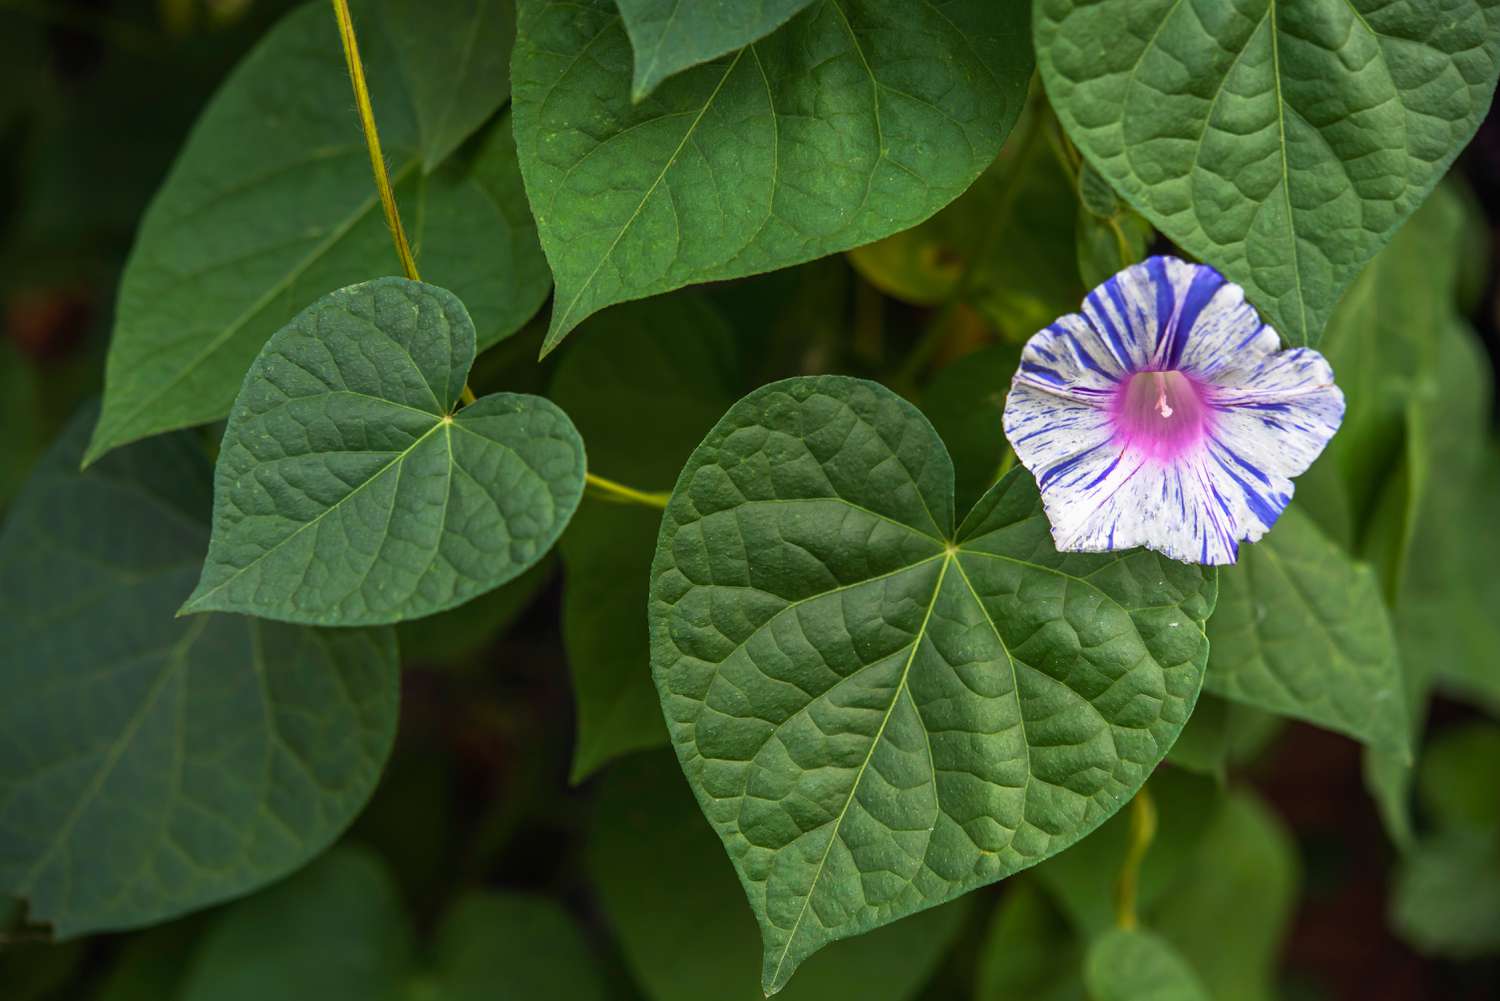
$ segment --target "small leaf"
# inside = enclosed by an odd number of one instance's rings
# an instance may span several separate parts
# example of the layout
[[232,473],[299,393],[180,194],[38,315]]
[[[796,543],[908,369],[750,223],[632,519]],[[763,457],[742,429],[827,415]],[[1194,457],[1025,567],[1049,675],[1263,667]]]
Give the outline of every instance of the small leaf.
[[271,998],[365,1001],[387,998],[441,998],[445,1001],[550,998],[602,1001],[605,992],[595,964],[573,920],[552,901],[519,894],[471,893],[460,898],[439,922],[431,950],[420,960],[396,882],[383,860],[366,849],[343,846],[285,882],[226,910],[201,942],[180,996],[183,1001],[264,1001]]
[[516,32],[514,0],[461,0],[436,4],[419,0],[381,0],[381,12],[411,99],[419,133],[424,171],[431,172],[508,100],[510,58]]
[[1035,0],[1035,37],[1041,75],[1054,108],[1080,150],[1123,196],[1184,250],[1214,265],[1240,286],[1291,344],[1315,344],[1345,288],[1435,186],[1487,113],[1500,69],[1500,7],[1488,0],[1391,4],[1377,0],[1224,3],[1165,0]]
[[1078,938],[1033,881],[1024,878],[1008,887],[987,928],[976,974],[975,1001],[1087,1001],[1081,974],[1083,951]]
[[1114,929],[1104,934],[1091,945],[1085,964],[1085,975],[1092,1001],[1211,1001],[1211,997],[1194,972],[1167,942],[1150,932]]
[[616,0],[634,52],[633,97],[637,102],[647,96],[661,81],[678,72],[738,50],[770,34],[815,0],[762,0],[754,4],[724,4],[707,0]]
[[1421,841],[1404,858],[1396,878],[1390,920],[1399,934],[1423,954],[1461,960],[1500,954],[1500,829],[1481,830],[1451,830]]
[[1500,768],[1500,725],[1487,721],[1466,723],[1444,729],[1424,747],[1419,772],[1418,792],[1426,813],[1434,825],[1440,828],[1500,829],[1500,787],[1494,780]]
[[[566,409],[589,444],[590,466],[602,475],[650,491],[669,491],[692,449],[737,395],[733,386],[734,343],[723,319],[698,293],[683,293],[615,307],[584,324],[557,368],[550,396]],[[564,637],[577,707],[577,735],[571,779],[577,783],[621,753],[667,743],[656,690],[651,680],[648,629],[641,612],[648,602],[650,568],[662,519],[659,510],[586,498],[559,545],[568,571],[563,613]]]
[[948,447],[955,466],[955,500],[957,509],[969,510],[999,478],[1008,446],[1003,430],[1002,419],[1006,395],[1020,359],[1020,346],[998,343],[965,356],[939,370],[923,390],[920,403],[923,411]]
[[[309,4],[282,20],[236,69],[212,99],[143,220],[123,276],[108,363],[103,412],[86,460],[137,438],[219,419],[227,414],[247,370],[270,335],[326,291],[394,272],[397,266],[371,177],[369,158],[356,116],[335,21],[328,4]],[[525,199],[508,118],[502,118],[430,174],[422,172],[423,144],[389,36],[424,35],[424,25],[402,25],[397,16],[425,16],[430,5],[391,6],[382,19],[371,1],[355,2],[355,16],[381,136],[398,199],[424,276],[457,290],[476,316],[481,348],[511,334],[533,315],[546,297],[551,282]]]
[[1283,946],[1298,903],[1300,875],[1297,845],[1286,825],[1269,807],[1249,792],[1237,791],[1228,796],[1200,836],[1181,853],[1177,876],[1144,919],[1147,925],[1169,942],[1190,964],[1216,1001],[1274,1001],[1281,996],[1277,985]]
[[1410,756],[1410,737],[1402,675],[1395,640],[1375,574],[1369,566],[1353,562],[1293,504],[1264,539],[1242,549],[1239,563],[1220,572],[1220,598],[1207,629],[1212,652],[1204,689],[1234,701],[1336,730],[1399,756]]
[[1142,551],[1102,555],[1056,554],[1030,475],[1013,470],[954,529],[952,460],[931,426],[912,406],[877,384],[839,377],[807,377],[771,384],[736,403],[689,459],[667,509],[653,569],[650,611],[653,667],[669,729],[688,778],[741,875],[764,937],[763,987],[775,992],[816,949],[1003,878],[1078,841],[1128,800],[1176,739],[1196,699],[1208,646],[1201,630],[1216,593],[1213,573]]
[[1155,234],[1149,222],[1128,207],[1124,207],[1115,215],[1104,219],[1079,212],[1075,236],[1078,272],[1085,288],[1095,288],[1122,269],[1145,259]]
[[1204,691],[1187,725],[1168,755],[1167,761],[1181,768],[1214,778],[1223,785],[1230,765],[1254,761],[1280,733],[1287,722],[1283,717],[1242,704],[1230,702]]
[[550,350],[583,319],[606,306],[687,285],[768,271],[847,249],[916,224],[959,195],[994,157],[1021,108],[1031,68],[1025,4],[969,0],[891,6],[874,0],[820,0],[770,37],[673,78],[637,106],[629,100],[632,51],[611,0],[561,4],[523,0],[513,67],[515,126],[523,173],[558,290],[544,350]]
[[585,476],[584,445],[566,414],[544,398],[494,393],[452,414],[474,357],[474,328],[462,303],[447,290],[398,278],[384,278],[330,293],[272,337],[249,372],[229,419],[216,469],[213,535],[201,580],[182,612],[232,611],[288,621],[341,625],[393,622],[449,609],[513,579],[544,556],[562,532],[580,499]]
[[122,451],[82,473],[77,469],[94,415],[87,410],[76,419],[23,490],[0,536],[0,646],[7,654],[0,690],[0,892],[26,897],[33,921],[50,923],[58,938],[150,924],[248,892],[291,871],[324,848],[349,822],[371,793],[394,738],[398,698],[397,652],[390,630],[321,631],[232,616],[175,619],[172,613],[196,575],[208,540],[209,469],[189,435],[164,436]]
[[1062,313],[1076,309],[1086,290],[1078,278],[1072,229],[1078,202],[1069,173],[1046,138],[1051,116],[1035,103],[1024,111],[1008,143],[968,191],[929,220],[849,252],[849,259],[867,280],[889,295],[919,305],[939,305],[954,299],[974,306],[1002,332],[1017,340],[1027,338]]
[[1089,162],[1085,161],[1080,165],[1077,185],[1080,202],[1089,215],[1102,219],[1110,219],[1121,211],[1122,205],[1110,183]]
[[[635,979],[653,1001],[761,1001],[756,923],[741,901],[733,869],[698,810],[669,753],[637,754],[615,764],[604,777],[588,842],[588,867]],[[928,980],[960,930],[968,909],[967,902],[955,902],[846,942],[837,943],[809,961],[780,996],[785,1001],[821,1001],[846,997],[872,1001],[906,1001]]]

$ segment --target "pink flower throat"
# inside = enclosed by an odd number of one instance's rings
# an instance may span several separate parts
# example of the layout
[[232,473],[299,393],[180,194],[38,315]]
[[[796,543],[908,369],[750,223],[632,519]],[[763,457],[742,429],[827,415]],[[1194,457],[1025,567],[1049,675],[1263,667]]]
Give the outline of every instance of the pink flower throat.
[[1154,459],[1168,462],[1198,445],[1210,429],[1211,410],[1205,401],[1205,389],[1192,377],[1180,371],[1137,371],[1122,383],[1113,402],[1112,411],[1115,421],[1115,441]]

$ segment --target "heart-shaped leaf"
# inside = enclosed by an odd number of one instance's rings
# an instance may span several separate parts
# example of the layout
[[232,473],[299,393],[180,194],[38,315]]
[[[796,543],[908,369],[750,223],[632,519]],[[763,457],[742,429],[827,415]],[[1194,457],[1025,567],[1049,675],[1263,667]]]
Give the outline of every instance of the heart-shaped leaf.
[[914,225],[962,193],[993,160],[1022,106],[1032,67],[1025,3],[972,0],[891,4],[888,0],[821,0],[768,38],[673,78],[638,105],[630,101],[632,50],[613,0],[584,0],[567,4],[522,0],[512,71],[516,137],[525,182],[558,290],[545,348],[550,349],[587,316],[615,302],[646,297],[681,286],[768,271],[844,250]]
[[711,0],[616,0],[634,52],[633,96],[637,101],[648,95],[661,81],[677,72],[735,51],[771,33],[815,0],[765,0],[752,4],[725,4]]
[[1381,0],[1036,0],[1034,20],[1039,67],[1050,98],[1074,143],[1119,192],[1182,248],[1219,268],[1239,284],[1288,342],[1315,344],[1344,289],[1434,187],[1485,117],[1500,70],[1500,5],[1492,0],[1388,2]]
[[1085,975],[1090,997],[1096,1001],[1211,1001],[1211,997],[1193,970],[1168,942],[1149,932],[1138,930],[1111,929],[1091,944],[1085,963]]
[[43,461],[10,512],[0,542],[0,861],[0,895],[27,898],[31,920],[49,923],[57,937],[150,924],[245,893],[286,874],[319,852],[341,832],[370,795],[395,737],[399,690],[396,644],[392,630],[320,630],[220,614],[180,620],[172,615],[197,574],[208,539],[210,469],[198,443],[188,434],[159,437],[120,451],[80,473],[79,464],[95,414],[81,413]]
[[392,622],[454,607],[519,575],[551,549],[578,504],[586,475],[583,444],[567,415],[544,398],[517,394],[493,394],[452,413],[475,355],[475,329],[461,301],[444,289],[399,278],[384,278],[336,291],[309,307],[270,339],[248,374],[229,419],[216,468],[213,535],[200,583],[182,611],[234,611],[288,621],[344,625]]
[[[311,3],[282,20],[231,74],[202,114],[141,224],[121,285],[108,362],[103,413],[87,456],[90,462],[115,446],[159,432],[217,420],[227,414],[249,365],[273,333],[325,291],[393,272],[397,266],[373,184],[334,16],[326,3]],[[423,274],[456,290],[474,313],[483,347],[511,334],[533,315],[548,293],[550,279],[523,191],[509,120],[503,116],[433,170],[434,157],[455,140],[454,121],[475,128],[504,102],[506,90],[453,71],[424,78],[447,83],[413,93],[392,45],[395,38],[422,37],[431,4],[385,1],[355,0],[354,13],[385,153]],[[461,111],[446,125],[421,125],[449,98]],[[415,73],[410,43],[405,64]]]
[[687,462],[666,512],[653,568],[650,613],[653,669],[675,748],[704,811],[726,845],[760,922],[765,946],[763,985],[772,992],[816,949],[994,881],[1068,847],[1116,811],[1137,790],[1179,733],[1198,695],[1208,650],[1203,627],[1216,593],[1214,574],[1143,550],[1101,555],[1057,554],[1030,475],[1015,470],[987,493],[955,531],[953,465],[930,423],[910,404],[876,384],[840,377],[805,377],[764,386],[733,406]]

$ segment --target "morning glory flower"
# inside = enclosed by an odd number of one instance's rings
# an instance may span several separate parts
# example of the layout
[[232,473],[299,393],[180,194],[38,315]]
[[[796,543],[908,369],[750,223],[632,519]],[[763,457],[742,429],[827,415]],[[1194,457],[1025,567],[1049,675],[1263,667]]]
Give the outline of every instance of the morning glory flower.
[[1059,551],[1105,551],[1144,546],[1184,562],[1233,564],[1241,540],[1256,541],[1274,524],[1294,493],[1291,478],[1305,471],[1340,426],[1345,402],[1325,358],[1308,348],[1281,351],[1277,331],[1263,323],[1240,289],[1212,268],[1167,257],[1152,257],[1113,276],[1087,295],[1081,314],[1066,315],[1029,339],[1007,398],[1003,428],[1020,462],[1035,475]]

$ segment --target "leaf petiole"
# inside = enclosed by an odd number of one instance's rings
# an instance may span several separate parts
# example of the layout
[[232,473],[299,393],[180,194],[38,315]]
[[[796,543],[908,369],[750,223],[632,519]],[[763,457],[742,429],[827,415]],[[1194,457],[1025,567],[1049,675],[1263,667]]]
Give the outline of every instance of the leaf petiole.
[[654,492],[642,491],[591,473],[586,473],[586,485],[593,488],[595,498],[616,503],[632,503],[664,510],[670,498],[670,492]]
[[1116,886],[1116,925],[1126,931],[1134,930],[1138,925],[1137,903],[1140,869],[1156,833],[1158,821],[1157,809],[1146,785],[1142,785],[1130,804],[1129,841],[1124,862]]

